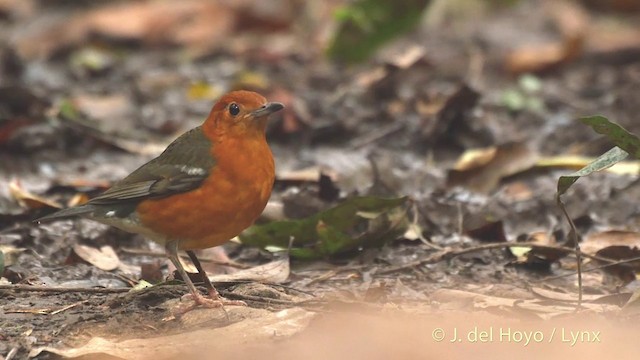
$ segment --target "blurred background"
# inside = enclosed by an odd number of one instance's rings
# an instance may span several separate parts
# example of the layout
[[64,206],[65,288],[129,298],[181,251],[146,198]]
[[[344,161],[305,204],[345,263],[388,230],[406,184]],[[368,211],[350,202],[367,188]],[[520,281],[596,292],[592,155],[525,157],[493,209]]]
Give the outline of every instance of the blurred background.
[[[203,122],[216,98],[233,89],[251,89],[286,105],[270,122],[267,135],[275,156],[278,180],[271,201],[260,223],[305,219],[358,196],[396,199],[396,203],[355,204],[361,210],[356,227],[339,229],[356,241],[330,238],[313,239],[292,256],[298,260],[288,281],[302,289],[313,284],[317,291],[342,289],[375,302],[392,294],[418,298],[436,287],[506,282],[513,289],[525,288],[534,271],[574,271],[558,254],[529,256],[501,251],[480,253],[453,263],[390,275],[366,271],[407,264],[439,248],[527,239],[549,245],[566,244],[568,229],[554,200],[558,176],[576,170],[613,146],[610,142],[575,120],[579,117],[600,114],[640,135],[640,2],[636,0],[360,0],[356,1],[246,0],[119,1],[39,0],[0,0],[0,251],[5,260],[0,272],[7,283],[129,286],[140,279],[160,281],[167,266],[155,257],[161,248],[136,236],[84,220],[37,226],[30,222],[37,216],[88,200],[160,152],[179,134]],[[588,249],[592,255],[609,246],[627,245],[620,258],[638,256],[632,249],[640,243],[638,162],[628,162],[625,166],[579,181],[565,201],[581,232],[595,234]],[[287,245],[289,232],[267,241],[257,227],[238,243],[227,246],[229,258],[256,265],[273,259],[264,247]],[[591,272],[585,282],[597,293],[607,293],[635,283],[635,267],[610,274]],[[110,270],[98,270],[78,243],[93,247],[108,246],[121,264]],[[370,294],[369,289],[386,284],[390,276],[404,280],[382,295]],[[560,285],[575,290],[574,277],[557,279]],[[318,278],[328,270],[348,275]],[[515,263],[531,272],[522,273],[509,266]],[[383,222],[371,222],[371,214],[385,217]],[[391,210],[400,204],[406,208],[399,215]],[[232,272],[231,268],[217,266],[217,272]],[[352,270],[355,263],[369,270]],[[65,263],[64,272],[52,271]]]

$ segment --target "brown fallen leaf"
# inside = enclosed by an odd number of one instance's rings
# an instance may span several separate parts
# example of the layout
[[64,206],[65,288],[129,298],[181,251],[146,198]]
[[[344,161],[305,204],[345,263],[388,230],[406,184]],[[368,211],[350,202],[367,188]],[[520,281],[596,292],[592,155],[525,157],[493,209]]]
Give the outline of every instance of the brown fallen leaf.
[[470,216],[465,219],[463,226],[465,235],[477,240],[488,243],[495,242],[506,242],[507,240],[504,228],[504,224],[502,220],[494,221],[488,220],[484,217]]
[[385,86],[381,83],[390,76],[400,71],[407,70],[415,66],[429,65],[425,47],[414,45],[398,53],[394,53],[391,57],[386,60],[384,65],[379,66],[364,71],[357,76],[354,83],[356,86],[368,90],[374,90],[380,86]]
[[117,269],[120,264],[120,261],[117,255],[111,246],[104,246],[97,248],[82,244],[75,244],[73,248],[74,253],[83,260],[100,269],[106,271],[111,271]]
[[29,209],[33,209],[52,208],[61,209],[62,205],[55,201],[33,194],[26,190],[22,188],[18,180],[14,179],[9,184],[9,191],[11,195],[21,206]]
[[32,15],[35,9],[35,5],[33,0],[0,0],[0,17],[4,17],[25,18]]
[[523,202],[532,199],[534,196],[534,191],[529,185],[522,181],[516,181],[505,185],[502,193],[507,200],[514,202]]
[[527,144],[511,142],[494,147],[470,150],[464,153],[452,170],[450,170],[447,176],[447,186],[451,187],[456,186],[463,186],[475,191],[482,193],[488,193],[494,190],[498,185],[500,180],[505,177],[510,176],[531,168],[536,164],[538,158],[538,154],[531,150]]
[[[559,249],[545,248],[517,247],[513,247],[508,250],[517,258],[516,263],[525,265],[524,264],[538,268],[543,267],[547,270],[551,264],[568,255],[569,253]],[[529,234],[525,241],[528,242],[532,242],[542,246],[560,247],[554,235],[547,232],[540,231]]]
[[[603,232],[592,234],[585,238],[581,245],[581,250],[586,253],[616,260],[622,260],[640,257],[640,233],[630,231],[610,230]],[[635,271],[640,271],[640,261],[635,261],[624,264],[624,267],[631,268]],[[619,268],[617,266],[609,268]]]
[[238,1],[234,2],[201,0],[183,0],[181,1],[152,1],[111,3],[83,12],[79,12],[70,18],[66,17],[52,24],[43,24],[31,32],[23,31],[15,37],[14,44],[19,54],[25,58],[47,58],[59,51],[75,47],[86,42],[93,36],[124,41],[136,41],[150,47],[165,46],[182,46],[196,54],[201,54],[218,46],[225,45],[230,35],[235,31],[273,32],[288,28],[294,16],[288,2],[279,2],[267,7],[263,6],[259,1]]
[[461,84],[453,94],[443,101],[436,100],[436,102],[431,104],[417,103],[417,111],[423,114],[427,114],[437,109],[435,116],[428,116],[424,118],[422,126],[422,136],[429,140],[435,139],[442,141],[443,138],[451,137],[453,133],[461,132],[464,129],[468,129],[468,124],[464,121],[466,114],[472,110],[476,105],[480,98],[480,93],[470,87],[466,84]]
[[281,102],[285,105],[285,109],[281,112],[280,117],[275,118],[274,124],[268,128],[270,136],[285,136],[295,134],[312,125],[312,117],[309,111],[307,104],[286,88],[280,87],[276,87],[266,95],[270,99]]
[[178,1],[129,2],[105,5],[85,12],[81,12],[70,18],[65,18],[49,26],[40,26],[38,32],[19,34],[15,45],[20,55],[26,58],[47,57],[64,48],[70,48],[86,42],[90,36],[97,34],[109,39],[134,40],[150,45],[171,45],[180,44],[193,46],[216,43],[223,39],[231,30],[235,21],[234,13],[230,8],[217,1],[186,0]]
[[571,61],[578,57],[583,52],[586,34],[590,20],[588,13],[578,4],[566,1],[548,1],[544,3],[546,11],[553,20],[560,33],[560,38],[557,42],[538,45],[526,45],[514,50],[507,55],[505,62],[507,70],[513,74],[517,74],[546,71]]
[[640,28],[632,21],[626,24],[620,22],[612,23],[606,19],[591,24],[587,38],[586,49],[588,55],[594,55],[602,59],[612,59],[612,62],[634,62],[637,58],[640,51]]
[[67,203],[67,207],[72,207],[80,205],[85,203],[89,201],[89,197],[87,194],[83,193],[78,193],[71,197]]

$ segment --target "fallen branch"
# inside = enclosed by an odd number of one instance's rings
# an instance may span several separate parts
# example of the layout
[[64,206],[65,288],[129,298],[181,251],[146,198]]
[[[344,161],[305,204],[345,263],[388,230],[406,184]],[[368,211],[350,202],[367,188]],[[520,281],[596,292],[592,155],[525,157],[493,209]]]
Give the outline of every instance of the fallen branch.
[[[640,261],[640,257],[635,257],[633,258],[625,259],[614,261],[612,259],[608,259],[609,262],[610,263],[594,267],[591,267],[587,269],[582,269],[582,273],[590,272],[598,270],[606,269],[606,268],[618,265],[622,265],[633,262]],[[552,280],[569,276],[577,275],[578,273],[577,271],[571,273],[553,276],[547,277],[543,279],[539,280],[540,283],[545,281]]]
[[83,300],[78,302],[71,304],[55,310],[51,308],[37,309],[5,309],[4,312],[5,314],[16,313],[25,313],[43,315],[55,315],[83,304],[87,302],[87,300]]
[[129,292],[132,288],[97,288],[75,287],[55,287],[47,286],[29,285],[11,284],[6,285],[0,285],[0,290],[11,290],[15,291],[36,292],[45,292],[68,293],[82,292],[83,293],[100,293],[104,294]]

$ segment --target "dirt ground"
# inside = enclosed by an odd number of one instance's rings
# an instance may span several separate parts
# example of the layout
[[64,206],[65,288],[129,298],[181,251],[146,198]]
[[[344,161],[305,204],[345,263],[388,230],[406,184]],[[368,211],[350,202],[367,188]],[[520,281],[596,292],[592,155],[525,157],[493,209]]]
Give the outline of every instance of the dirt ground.
[[[638,162],[631,159],[622,166],[582,178],[562,197],[581,237],[583,268],[583,306],[577,309],[578,283],[570,228],[555,200],[558,177],[576,170],[612,147],[612,143],[575,119],[600,114],[640,135],[640,14],[632,2],[515,1],[513,5],[489,6],[480,1],[433,2],[420,24],[361,64],[349,65],[327,58],[325,51],[342,2],[248,1],[232,4],[222,1],[149,2],[0,0],[0,325],[0,359],[110,358],[346,358],[353,359],[577,356],[587,358],[636,356],[638,262],[598,269],[608,261],[639,257],[640,233]],[[247,302],[247,307],[197,309],[180,316],[177,310],[189,304],[186,286],[176,280],[160,246],[141,237],[83,219],[36,225],[32,219],[94,196],[156,155],[180,133],[203,122],[216,98],[230,89],[253,89],[287,106],[269,125],[268,138],[276,160],[277,178],[271,201],[259,223],[309,217],[357,196],[404,197],[401,222],[376,223],[360,210],[362,228],[350,229],[350,235],[378,235],[376,244],[366,242],[312,259],[235,242],[199,254],[222,296]],[[397,214],[387,209],[374,211],[377,218]]]

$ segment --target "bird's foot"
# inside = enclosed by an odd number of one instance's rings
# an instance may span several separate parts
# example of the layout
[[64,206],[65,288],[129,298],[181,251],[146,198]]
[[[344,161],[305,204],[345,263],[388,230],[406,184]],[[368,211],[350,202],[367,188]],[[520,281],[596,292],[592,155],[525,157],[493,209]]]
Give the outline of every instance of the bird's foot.
[[198,305],[204,307],[211,308],[215,308],[227,306],[248,306],[244,301],[236,300],[230,300],[223,297],[219,295],[215,288],[212,292],[211,290],[209,294],[210,297],[208,298],[200,294],[186,294],[183,298],[191,299],[195,302],[196,306]]
[[227,305],[232,306],[247,306],[247,305],[244,301],[238,300],[230,300],[225,298],[221,296],[215,288],[213,288],[209,290],[209,295],[210,299],[207,299],[203,297],[205,301],[216,301],[222,303],[223,306]]
[[190,293],[183,296],[182,299],[193,300],[193,303],[186,305],[182,305],[173,311],[174,316],[179,317],[192,310],[199,307],[210,308],[219,308],[223,310],[228,320],[228,315],[226,311],[225,306],[248,306],[244,301],[236,300],[232,300],[226,299],[220,296],[216,293],[217,296],[211,296],[211,298],[206,297],[200,293],[194,294]]

